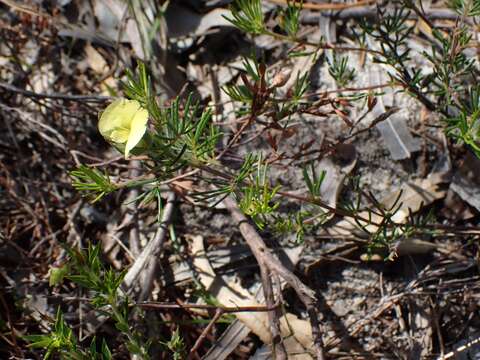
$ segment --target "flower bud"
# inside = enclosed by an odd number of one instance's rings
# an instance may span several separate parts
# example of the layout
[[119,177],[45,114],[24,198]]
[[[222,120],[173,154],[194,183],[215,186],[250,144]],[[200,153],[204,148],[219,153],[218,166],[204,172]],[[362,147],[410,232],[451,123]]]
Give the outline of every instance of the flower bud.
[[281,87],[285,85],[289,79],[292,71],[289,69],[285,69],[276,74],[274,78],[273,79],[271,87]]

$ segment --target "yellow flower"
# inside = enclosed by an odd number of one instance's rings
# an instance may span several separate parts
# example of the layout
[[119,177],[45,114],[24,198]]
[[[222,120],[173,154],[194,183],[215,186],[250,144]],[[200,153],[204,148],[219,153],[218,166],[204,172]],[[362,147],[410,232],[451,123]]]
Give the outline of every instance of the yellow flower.
[[140,142],[146,131],[148,119],[148,111],[141,107],[140,103],[136,100],[118,99],[109,105],[100,115],[98,126],[100,132],[103,137],[125,153],[125,158],[127,158],[132,149]]

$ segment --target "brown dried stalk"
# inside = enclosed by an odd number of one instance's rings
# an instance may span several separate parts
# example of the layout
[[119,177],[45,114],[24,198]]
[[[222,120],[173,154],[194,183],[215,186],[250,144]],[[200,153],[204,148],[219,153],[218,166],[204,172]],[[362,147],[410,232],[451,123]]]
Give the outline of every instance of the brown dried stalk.
[[307,309],[312,327],[312,332],[317,359],[324,360],[323,343],[320,329],[317,309],[316,304],[317,302],[315,292],[307,286],[294,274],[283,265],[272,253],[255,229],[250,223],[247,218],[239,209],[235,201],[231,197],[227,197],[224,201],[225,206],[231,213],[233,218],[238,225],[241,233],[251,250],[259,264],[264,264],[272,272],[284,279],[295,291]]

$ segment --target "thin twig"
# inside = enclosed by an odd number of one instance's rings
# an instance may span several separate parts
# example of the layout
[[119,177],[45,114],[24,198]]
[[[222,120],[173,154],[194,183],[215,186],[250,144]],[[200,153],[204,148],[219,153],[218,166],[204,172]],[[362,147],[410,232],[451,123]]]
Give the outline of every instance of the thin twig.
[[[374,20],[378,18],[378,12],[376,6],[369,6],[371,7],[357,8],[352,8],[330,13],[328,12],[324,13],[312,12],[304,14],[301,18],[301,22],[304,24],[318,24],[319,20],[321,16],[331,17],[342,20],[349,19],[366,18],[370,20]],[[431,21],[434,20],[456,20],[460,16],[455,11],[448,9],[440,9],[430,9],[425,12],[426,17]],[[410,14],[408,17],[409,20],[417,20],[418,16],[415,14]]]
[[209,334],[211,330],[216,322],[224,313],[220,307],[216,311],[214,316],[209,323],[207,327],[203,330],[201,334],[198,338],[194,345],[191,349],[189,355],[189,359],[192,359],[203,342],[208,334]]
[[[300,1],[297,1],[296,4],[304,9],[316,10],[321,11],[337,10],[342,10],[351,8],[355,8],[367,6],[373,4],[377,2],[376,0],[361,0],[354,3],[326,3],[322,4],[306,2],[301,3]],[[279,0],[268,0],[269,2],[282,5],[295,4],[295,1]]]
[[29,90],[21,89],[17,87],[4,82],[0,82],[0,87],[8,91],[22,95],[26,97],[37,98],[44,98],[62,100],[68,101],[91,102],[99,102],[101,103],[112,100],[112,97],[108,96],[92,95],[74,95],[70,94],[50,93],[49,94],[43,93],[37,93]]
[[265,306],[261,305],[257,306],[225,306],[217,305],[199,304],[181,303],[183,304],[160,302],[150,302],[147,301],[143,302],[138,302],[134,305],[140,307],[147,309],[190,309],[211,310],[222,309],[223,313],[257,312],[263,312],[272,311],[279,308],[280,303],[273,304],[272,306]]
[[360,47],[340,46],[335,44],[327,43],[317,43],[301,39],[292,38],[288,36],[271,31],[266,31],[265,34],[273,37],[278,40],[292,42],[296,43],[303,46],[310,46],[320,50],[320,49],[336,51],[342,51],[346,52],[348,51],[359,52],[363,52],[378,55],[382,55],[382,52],[377,50]]

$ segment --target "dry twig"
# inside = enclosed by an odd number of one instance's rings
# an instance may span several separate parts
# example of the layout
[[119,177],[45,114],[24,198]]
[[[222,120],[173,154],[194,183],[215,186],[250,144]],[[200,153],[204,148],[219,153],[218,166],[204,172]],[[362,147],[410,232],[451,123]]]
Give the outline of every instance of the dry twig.
[[[148,263],[156,262],[156,259],[162,248],[162,245],[166,235],[168,225],[170,222],[174,207],[175,194],[173,192],[168,195],[167,202],[163,210],[163,214],[162,221],[155,236],[145,247],[127,273],[123,282],[125,289],[129,289],[142,271]],[[150,277],[145,280],[144,286],[154,280]]]
[[239,210],[235,201],[228,196],[224,201],[225,206],[230,212],[233,218],[238,225],[241,233],[255,257],[258,263],[263,263],[268,269],[282,278],[294,289],[297,295],[307,309],[312,327],[312,331],[317,359],[322,360],[324,359],[323,345],[316,306],[316,299],[315,292],[307,286],[294,274],[283,265],[271,252],[255,229],[250,223],[244,214]]

